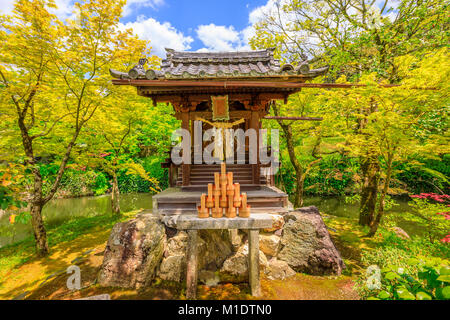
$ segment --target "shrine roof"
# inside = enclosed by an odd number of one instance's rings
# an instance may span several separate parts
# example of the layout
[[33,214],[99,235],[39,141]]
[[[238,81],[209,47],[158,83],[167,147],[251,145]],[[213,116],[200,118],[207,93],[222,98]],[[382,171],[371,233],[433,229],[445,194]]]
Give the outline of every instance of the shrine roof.
[[302,61],[295,66],[291,64],[280,65],[280,61],[274,58],[274,49],[269,49],[257,51],[233,52],[217,52],[213,53],[197,52],[181,52],[170,49],[166,49],[167,55],[167,59],[163,60],[161,65],[160,70],[151,69],[145,70],[146,59],[141,59],[138,64],[127,73],[114,70],[110,70],[112,76],[117,79],[126,80],[188,80],[193,79],[198,80],[221,79],[249,79],[287,77],[297,79],[301,81],[309,80],[324,74],[328,71],[328,67],[316,69],[310,69],[308,62]]

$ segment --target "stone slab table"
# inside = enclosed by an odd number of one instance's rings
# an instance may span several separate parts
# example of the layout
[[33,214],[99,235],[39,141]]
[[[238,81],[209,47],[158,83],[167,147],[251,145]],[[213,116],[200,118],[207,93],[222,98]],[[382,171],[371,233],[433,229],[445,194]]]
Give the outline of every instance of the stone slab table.
[[236,229],[248,230],[249,238],[249,252],[248,256],[249,262],[249,281],[252,295],[257,297],[261,295],[260,285],[259,254],[259,230],[273,227],[273,220],[269,214],[253,214],[248,218],[205,218],[207,219],[198,218],[197,215],[188,215],[166,216],[162,217],[162,221],[169,227],[187,231],[189,237],[188,241],[187,254],[186,295],[186,299],[196,299],[198,276],[198,230]]

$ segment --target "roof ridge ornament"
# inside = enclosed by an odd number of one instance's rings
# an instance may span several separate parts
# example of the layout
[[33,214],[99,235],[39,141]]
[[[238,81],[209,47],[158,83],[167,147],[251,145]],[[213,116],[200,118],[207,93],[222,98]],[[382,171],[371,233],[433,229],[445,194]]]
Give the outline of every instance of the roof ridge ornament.
[[140,77],[144,77],[145,75],[145,71],[144,66],[147,62],[148,60],[145,58],[141,58],[139,61],[139,63],[131,69],[128,73],[129,77],[134,80]]

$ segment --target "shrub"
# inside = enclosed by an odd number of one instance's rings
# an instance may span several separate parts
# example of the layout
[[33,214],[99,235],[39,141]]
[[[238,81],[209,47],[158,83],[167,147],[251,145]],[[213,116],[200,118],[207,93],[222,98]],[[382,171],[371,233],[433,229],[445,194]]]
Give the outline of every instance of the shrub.
[[419,259],[413,258],[407,259],[407,264],[413,268],[407,269],[393,265],[386,267],[380,270],[375,267],[367,270],[370,275],[367,279],[367,285],[370,292],[368,299],[373,300],[426,300],[439,299],[450,300],[450,267],[447,261],[437,258],[431,259],[422,257]]
[[438,239],[442,239],[446,235],[450,229],[450,214],[448,211],[448,206],[450,202],[450,195],[439,195],[432,193],[421,193],[423,194],[411,196],[413,200],[410,205],[414,210],[405,213],[405,218],[416,223],[418,225],[424,228],[428,234],[430,242],[432,242]]
[[357,281],[357,288],[362,298],[371,299],[450,299],[449,276],[449,260],[441,258],[450,256],[450,249],[448,245],[440,242],[431,242],[425,237],[415,237],[410,240],[400,238],[393,232],[381,229],[375,239],[381,241],[380,245],[372,250],[362,251],[361,262],[368,268],[366,273],[360,275]]

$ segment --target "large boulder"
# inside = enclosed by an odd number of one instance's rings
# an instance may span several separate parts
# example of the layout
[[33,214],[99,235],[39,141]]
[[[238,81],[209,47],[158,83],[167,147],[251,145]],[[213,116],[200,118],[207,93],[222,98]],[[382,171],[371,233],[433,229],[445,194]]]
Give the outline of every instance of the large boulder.
[[148,285],[154,279],[158,267],[162,259],[166,240],[165,227],[156,216],[149,214],[143,214],[130,221],[116,224],[113,228],[105,250],[104,259],[98,279],[99,284],[103,286],[110,286],[128,288],[135,288],[139,289]]
[[273,280],[283,280],[290,277],[294,276],[296,273],[288,264],[287,262],[279,260],[275,258],[271,258],[268,262],[267,268],[265,269],[265,273],[268,279]]
[[410,237],[402,228],[398,227],[393,227],[392,230],[397,236],[406,240],[409,240],[410,238]]
[[261,251],[266,255],[272,257],[276,256],[279,250],[281,240],[280,236],[274,234],[263,233],[259,235],[259,246]]
[[181,231],[167,241],[166,248],[164,252],[164,257],[161,263],[160,267],[158,271],[158,277],[164,280],[179,281],[183,280],[185,276],[186,264],[186,251],[188,236],[186,232]]
[[[240,237],[238,234],[234,240],[230,230],[199,230],[198,255],[198,271],[207,270],[213,272],[219,270],[222,266],[224,261],[235,251],[234,246],[240,242]],[[164,280],[177,281],[181,281],[185,279],[186,273],[186,257],[188,238],[187,232],[179,231],[176,235],[168,239],[166,248],[164,251],[164,257],[161,263],[158,273],[158,277]]]
[[230,230],[199,230],[199,270],[205,269],[206,270],[215,271],[219,270],[222,266],[225,260],[232,255],[234,251],[234,247],[232,238],[230,234]]
[[341,256],[331,239],[328,231],[317,208],[313,206],[311,207],[302,208],[285,215],[285,223],[281,240],[281,249],[277,257],[281,260],[286,261],[296,272],[302,272],[314,275],[340,275],[344,266]]
[[269,214],[271,213],[267,214],[272,218],[273,223],[271,228],[264,229],[263,231],[266,232],[274,232],[283,228],[284,224],[284,220],[282,215],[278,214]]
[[[224,281],[237,282],[243,282],[248,281],[249,271],[248,255],[249,253],[248,242],[239,248],[238,251],[231,256],[226,260],[225,260],[221,269],[221,277]],[[264,271],[268,267],[268,262],[266,257],[262,251],[259,251],[259,258],[260,270]]]

